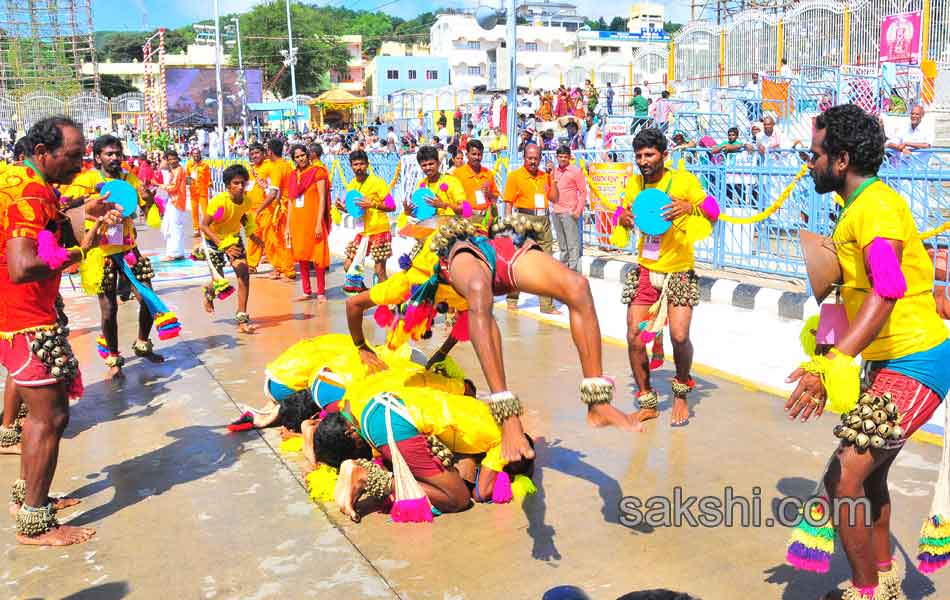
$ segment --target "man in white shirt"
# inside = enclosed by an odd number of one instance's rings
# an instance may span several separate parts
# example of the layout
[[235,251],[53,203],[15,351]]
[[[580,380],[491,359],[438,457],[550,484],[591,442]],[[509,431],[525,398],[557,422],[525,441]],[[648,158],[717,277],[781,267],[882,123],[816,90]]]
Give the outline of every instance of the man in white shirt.
[[790,66],[789,67],[787,59],[783,58],[781,62],[782,65],[779,72],[779,75],[784,78],[793,78],[795,77]]
[[781,148],[784,142],[780,132],[775,127],[775,121],[772,116],[766,115],[762,120],[762,134],[756,134],[754,124],[753,127],[754,141],[757,145],[758,152],[762,157],[767,152],[777,150]]
[[896,130],[890,137],[885,147],[896,150],[904,155],[909,155],[915,150],[928,149],[933,145],[934,139],[933,132],[920,127],[924,114],[924,110],[922,106],[918,105],[911,109],[909,125],[905,128]]

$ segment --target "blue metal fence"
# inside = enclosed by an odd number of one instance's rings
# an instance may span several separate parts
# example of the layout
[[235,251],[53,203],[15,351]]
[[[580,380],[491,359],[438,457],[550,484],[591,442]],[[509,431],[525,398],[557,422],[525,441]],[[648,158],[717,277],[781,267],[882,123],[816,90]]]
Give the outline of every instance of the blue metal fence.
[[[695,246],[697,261],[711,268],[741,269],[764,274],[803,279],[806,274],[798,240],[798,231],[804,229],[825,234],[831,233],[838,207],[829,194],[816,194],[811,178],[804,177],[780,210],[760,223],[745,225],[717,222],[712,235]],[[693,149],[671,154],[674,165],[684,164],[686,169],[698,177],[709,193],[718,199],[724,215],[751,216],[770,206],[802,167],[803,155],[794,149],[769,152],[762,156],[755,152],[742,152],[726,155],[711,155],[706,149]],[[932,149],[915,152],[908,156],[888,154],[879,174],[881,179],[900,192],[907,201],[920,229],[926,230],[950,220],[950,149]],[[398,203],[414,189],[422,177],[413,156],[376,153],[369,155],[373,171],[388,182],[392,180],[401,161],[400,175],[393,191]],[[574,152],[575,159],[586,164],[601,162],[635,162],[632,150],[589,150]],[[588,210],[583,218],[584,238],[587,244],[614,251],[633,252],[633,247],[612,248],[597,230],[595,210]],[[352,175],[346,156],[327,156],[325,162],[333,171],[333,196],[339,196]],[[925,241],[930,247],[950,248],[950,233]],[[520,167],[501,164],[497,174],[499,187],[503,190],[508,169]],[[213,179],[215,190],[223,189],[219,169],[213,169]],[[551,151],[542,156],[542,165],[555,158]],[[492,157],[486,157],[486,166],[493,168]],[[334,166],[338,162],[344,176]]]

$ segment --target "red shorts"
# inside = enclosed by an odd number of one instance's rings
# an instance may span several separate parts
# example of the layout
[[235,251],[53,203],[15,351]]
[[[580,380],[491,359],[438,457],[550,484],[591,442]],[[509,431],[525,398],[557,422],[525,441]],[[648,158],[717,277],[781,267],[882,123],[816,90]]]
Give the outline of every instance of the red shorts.
[[650,280],[650,270],[641,266],[635,270],[639,275],[636,285],[636,289],[632,299],[632,304],[651,306],[658,301],[661,293],[660,289],[655,287]]
[[906,375],[885,368],[870,373],[872,384],[869,392],[876,395],[881,395],[886,392],[890,393],[893,402],[897,405],[900,417],[900,425],[903,432],[902,438],[898,440],[887,440],[884,447],[893,449],[901,446],[923,425],[928,422],[942,400],[935,392],[918,381]]
[[[415,478],[430,478],[440,474],[445,471],[444,466],[433,454],[425,436],[419,434],[407,439],[397,442],[397,446]],[[392,456],[387,444],[377,448],[386,461],[391,463]]]
[[[507,235],[488,240],[488,244],[495,250],[495,262],[494,266],[478,245],[468,241],[462,241],[455,243],[450,251],[446,263],[450,264],[455,255],[461,252],[470,252],[494,270],[493,285],[493,296],[506,295],[517,290],[517,286],[514,275],[514,268],[518,260],[529,251],[542,248],[537,242],[529,238],[520,246],[515,246],[513,239]],[[449,284],[449,268],[442,268],[442,274]]]
[[15,334],[11,339],[0,339],[0,362],[6,369],[14,382],[18,385],[26,387],[39,387],[57,384],[58,380],[50,374],[48,367],[44,362],[34,355],[30,348],[31,343],[35,336],[35,332]]

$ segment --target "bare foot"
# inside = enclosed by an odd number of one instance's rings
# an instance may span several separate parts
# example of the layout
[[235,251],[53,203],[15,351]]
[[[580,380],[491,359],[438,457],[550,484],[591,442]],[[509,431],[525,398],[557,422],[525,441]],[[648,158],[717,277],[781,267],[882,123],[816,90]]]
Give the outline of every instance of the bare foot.
[[596,428],[600,428],[608,426],[615,426],[625,431],[634,432],[639,432],[643,431],[643,427],[634,414],[629,415],[625,414],[615,407],[607,403],[589,405],[587,415],[587,422],[589,426]]
[[516,301],[509,300],[508,302],[507,300],[507,306],[508,310],[517,310],[518,306],[518,302]]
[[315,298],[315,294],[302,294],[302,295],[292,298],[293,303],[294,302],[302,302],[311,300]]
[[105,379],[114,379],[119,380],[125,377],[121,367],[117,366],[114,366],[109,368]]
[[20,443],[16,443],[8,446],[0,446],[0,455],[21,455],[21,450]]
[[360,516],[354,507],[356,501],[362,493],[367,481],[367,471],[352,460],[346,460],[341,465],[334,493],[334,498],[340,510],[354,522],[360,522]]
[[539,311],[543,314],[552,315],[561,315],[562,313],[563,312],[559,309],[554,307],[549,308],[542,309]]
[[214,314],[214,307],[212,299],[210,298],[208,294],[205,294],[203,302],[203,306],[206,313],[210,314]]
[[165,362],[165,358],[161,355],[154,352],[150,352],[145,354],[139,354],[139,356],[150,362],[155,364],[159,364]]
[[238,332],[242,334],[252,334],[256,331],[256,327],[249,323],[242,323],[237,326]]
[[645,421],[651,420],[657,418],[659,414],[657,410],[652,408],[642,408],[635,413],[634,412],[634,417],[641,423]]
[[269,279],[276,280],[282,279],[280,273],[275,270],[276,271],[273,271],[269,278]]
[[686,423],[689,419],[689,408],[686,398],[674,397],[671,419],[671,424],[676,425],[680,425]]
[[519,461],[523,458],[526,459],[534,459],[535,453],[526,439],[520,419],[517,417],[508,417],[501,426],[502,434],[502,458],[509,463]]
[[91,529],[65,525],[61,525],[43,534],[36,536],[27,536],[17,533],[16,538],[19,543],[25,545],[54,546],[65,546],[82,543],[86,542],[95,535],[95,530]]
[[318,302],[322,304],[327,302],[327,298],[326,295],[322,294],[318,294],[317,297]]

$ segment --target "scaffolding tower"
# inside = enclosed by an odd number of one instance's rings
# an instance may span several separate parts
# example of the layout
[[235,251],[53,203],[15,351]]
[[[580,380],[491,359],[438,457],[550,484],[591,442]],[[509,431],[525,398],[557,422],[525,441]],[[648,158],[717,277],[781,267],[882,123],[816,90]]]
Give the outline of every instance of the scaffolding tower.
[[4,0],[0,14],[0,93],[12,96],[20,96],[33,92],[43,92],[63,97],[85,90],[99,91],[99,80],[92,20],[91,0]]
[[728,22],[735,14],[748,10],[758,10],[770,14],[781,12],[796,4],[798,0],[691,0],[691,21],[709,21],[721,25]]

